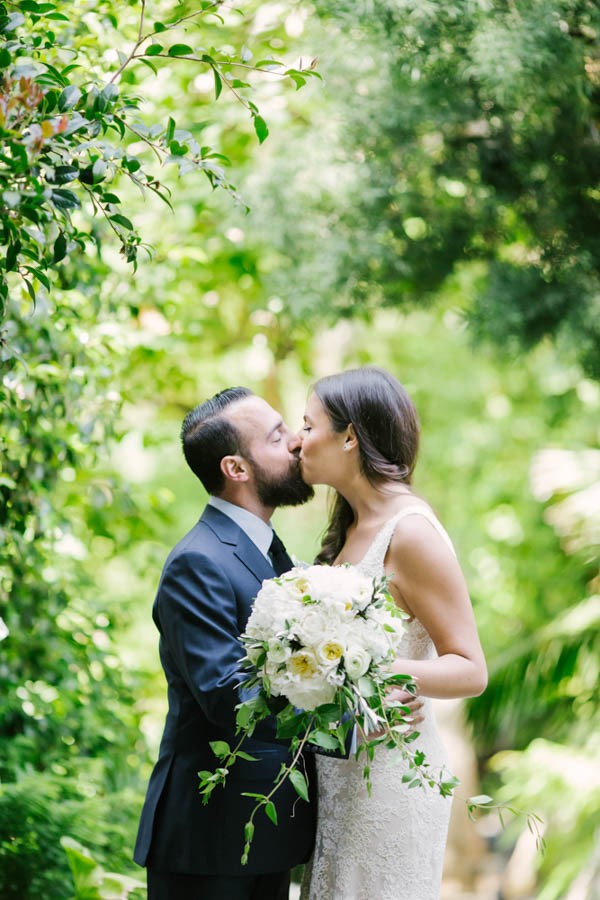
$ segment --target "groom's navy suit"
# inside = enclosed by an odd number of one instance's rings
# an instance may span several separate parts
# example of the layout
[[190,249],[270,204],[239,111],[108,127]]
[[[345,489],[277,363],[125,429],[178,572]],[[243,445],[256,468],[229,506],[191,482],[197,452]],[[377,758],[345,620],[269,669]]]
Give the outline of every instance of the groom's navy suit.
[[[171,552],[164,566],[152,614],[160,634],[160,656],[168,684],[168,711],[158,759],[151,777],[141,818],[134,856],[136,862],[160,872],[237,876],[285,871],[308,858],[314,841],[315,804],[301,801],[287,782],[275,795],[279,824],[276,828],[261,811],[255,820],[256,830],[247,866],[241,866],[244,826],[254,805],[242,792],[268,793],[283,761],[290,760],[286,746],[249,738],[245,749],[260,761],[238,761],[232,766],[225,788],[218,787],[204,806],[198,790],[198,770],[213,770],[220,764],[210,748],[210,741],[223,740],[235,746],[235,705],[239,700],[236,686],[239,682],[239,661],[244,653],[239,639],[262,581],[275,575],[272,566],[242,529],[230,517],[208,505],[199,521]],[[306,759],[310,783],[314,785],[313,758]]]

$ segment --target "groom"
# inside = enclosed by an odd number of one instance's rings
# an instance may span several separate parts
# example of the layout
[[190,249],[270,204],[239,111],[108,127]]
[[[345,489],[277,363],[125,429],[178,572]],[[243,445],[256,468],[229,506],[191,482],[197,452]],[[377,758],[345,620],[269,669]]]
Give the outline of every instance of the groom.
[[[245,387],[225,389],[187,414],[181,432],[185,460],[211,497],[199,521],[169,554],[161,577],[152,615],[160,634],[160,656],[168,686],[168,711],[158,759],[151,777],[141,818],[133,859],[148,870],[148,900],[287,900],[290,868],[308,859],[314,839],[315,804],[302,802],[287,781],[277,793],[278,827],[259,814],[248,864],[241,866],[245,825],[254,803],[241,792],[267,793],[289,753],[284,745],[249,738],[245,749],[259,761],[236,761],[224,787],[216,790],[205,807],[199,794],[197,771],[214,769],[220,764],[208,744],[216,740],[234,741],[239,661],[244,654],[239,639],[262,581],[293,567],[269,521],[277,506],[304,504],[314,493],[300,478],[296,450],[300,444],[275,410]],[[309,757],[305,762],[310,771],[315,762]]]

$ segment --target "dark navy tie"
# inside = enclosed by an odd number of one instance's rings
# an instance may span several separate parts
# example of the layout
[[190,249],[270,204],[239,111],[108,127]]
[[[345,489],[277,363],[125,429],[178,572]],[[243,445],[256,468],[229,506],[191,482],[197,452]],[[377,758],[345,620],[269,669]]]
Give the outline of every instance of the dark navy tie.
[[273,538],[268,553],[277,576],[278,576],[288,571],[293,567],[293,563],[287,552],[283,543],[273,530]]

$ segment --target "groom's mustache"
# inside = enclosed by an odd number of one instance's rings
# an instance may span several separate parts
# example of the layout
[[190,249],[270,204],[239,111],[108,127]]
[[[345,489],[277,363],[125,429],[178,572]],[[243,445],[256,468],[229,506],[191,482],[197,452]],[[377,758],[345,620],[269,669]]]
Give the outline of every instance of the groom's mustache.
[[294,460],[294,464],[302,479],[304,481],[302,473],[302,462],[300,458],[300,449],[293,451]]

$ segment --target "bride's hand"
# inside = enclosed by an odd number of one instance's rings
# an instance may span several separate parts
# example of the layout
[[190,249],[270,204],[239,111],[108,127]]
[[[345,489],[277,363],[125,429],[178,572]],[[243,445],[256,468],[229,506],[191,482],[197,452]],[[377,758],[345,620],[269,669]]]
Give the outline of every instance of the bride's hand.
[[424,705],[423,700],[418,694],[414,694],[401,688],[390,688],[386,693],[387,702],[401,703],[400,704],[407,707],[410,711],[405,716],[407,722],[412,725],[417,725],[424,721],[424,717],[421,711]]
[[[389,688],[386,692],[386,698],[388,702],[397,703],[408,708],[409,712],[405,714],[405,720],[408,726],[415,726],[424,721],[424,716],[420,713],[424,705],[422,698],[415,694],[400,688]],[[369,731],[366,737],[369,741],[385,735],[385,729],[381,728],[373,731]]]

